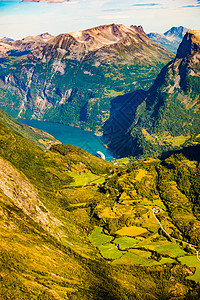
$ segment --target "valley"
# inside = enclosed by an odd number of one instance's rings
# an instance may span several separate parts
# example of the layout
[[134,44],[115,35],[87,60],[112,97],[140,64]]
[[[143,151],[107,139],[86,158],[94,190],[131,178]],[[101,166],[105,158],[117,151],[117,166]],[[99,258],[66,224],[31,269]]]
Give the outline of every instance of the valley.
[[[175,56],[149,39],[141,26],[128,26],[113,23],[75,32],[53,36],[47,33],[17,41],[6,39],[0,40],[0,107],[0,156],[0,299],[71,300],[81,299],[132,300],[171,299],[198,300],[200,293],[200,182],[199,65],[200,35],[198,30],[191,30],[186,33]],[[99,150],[106,154],[106,160],[93,155]],[[106,149],[100,139],[102,129],[104,142],[113,155]],[[8,113],[22,121],[26,118],[24,125],[11,117]],[[165,35],[173,36],[173,29]],[[180,27],[180,35],[185,29]]]
[[[199,267],[196,252],[199,247],[199,204],[198,200],[199,190],[199,146],[194,146],[165,156],[132,161],[127,159],[118,160],[114,163],[104,161],[75,146],[58,144],[52,145],[50,151],[45,152],[2,124],[0,139],[1,173],[0,181],[1,191],[1,217],[0,221],[1,245],[1,296],[8,295],[17,299],[24,298],[59,299],[84,299],[123,298],[148,299],[149,295],[160,298],[163,294],[184,299],[198,295]],[[156,217],[173,239],[169,238],[161,229],[152,210],[156,210]],[[190,247],[187,243],[194,244],[196,248]],[[184,242],[175,242],[175,238]],[[17,287],[13,292],[13,285]]]

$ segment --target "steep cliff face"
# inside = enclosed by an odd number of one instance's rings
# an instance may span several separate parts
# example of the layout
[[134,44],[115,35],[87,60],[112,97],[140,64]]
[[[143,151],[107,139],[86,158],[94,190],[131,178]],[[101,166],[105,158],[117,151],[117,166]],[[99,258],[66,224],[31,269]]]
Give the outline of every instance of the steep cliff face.
[[130,153],[134,151],[135,147],[134,142],[131,135],[130,127],[133,123],[135,119],[138,106],[143,102],[148,92],[143,90],[138,90],[132,93],[117,97],[111,101],[111,108],[110,117],[104,125],[103,128],[103,135],[105,142],[109,147],[111,149],[114,156],[119,157],[117,156],[124,157],[130,155]]
[[150,40],[144,32],[141,26],[127,26],[116,24],[111,24],[53,37],[48,35],[27,38],[22,41],[6,42],[1,42],[0,75],[0,104],[1,108],[16,117],[21,117],[43,119],[59,122],[70,125],[80,126],[86,129],[99,129],[108,117],[110,112],[110,101],[115,97],[139,88],[148,88],[159,71],[173,56],[172,54]]
[[[132,123],[129,128],[123,131],[121,138],[123,141],[123,136],[127,137],[127,134],[132,137],[131,139],[133,146],[129,154],[135,155],[140,154],[146,155],[153,153],[158,153],[167,150],[180,147],[185,144],[199,141],[199,134],[200,122],[199,113],[200,103],[199,96],[200,92],[199,88],[200,84],[200,53],[199,42],[200,40],[199,31],[189,31],[185,36],[177,52],[176,58],[164,67],[156,79],[153,85],[149,90],[145,100],[138,106]],[[108,142],[109,146],[113,143],[110,138]],[[116,122],[113,119],[113,124]]]

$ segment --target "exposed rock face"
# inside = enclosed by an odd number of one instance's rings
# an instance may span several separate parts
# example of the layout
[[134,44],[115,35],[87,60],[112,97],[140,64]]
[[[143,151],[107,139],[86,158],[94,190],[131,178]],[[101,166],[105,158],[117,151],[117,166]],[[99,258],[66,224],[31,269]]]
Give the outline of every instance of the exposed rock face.
[[[67,50],[69,51],[67,56],[75,58],[80,59],[89,52],[98,51],[99,49],[103,49],[98,53],[98,57],[102,60],[108,59],[108,57],[103,57],[103,53],[106,47],[113,47],[120,46],[121,44],[129,46],[131,45],[137,49],[141,47],[140,43],[145,43],[145,46],[149,45],[153,45],[144,32],[141,26],[130,26],[111,24],[109,25],[104,25],[89,29],[81,31],[58,35],[57,37],[53,38],[48,42],[45,50],[49,53],[54,49],[58,52],[65,55]],[[120,55],[116,52],[116,59],[121,59]]]
[[150,33],[146,35],[153,40],[155,42],[159,44],[170,51],[174,53],[176,53],[177,49],[183,38],[186,32],[190,30],[189,28],[186,28],[182,26],[178,26],[180,27],[173,27],[169,30],[162,34],[163,33]]
[[45,34],[34,37],[28,37],[20,41],[10,42],[1,42],[0,47],[1,54],[0,63],[0,106],[15,117],[35,118],[49,120],[66,124],[80,126],[85,129],[99,129],[108,117],[110,112],[110,102],[115,96],[130,92],[138,88],[148,88],[162,66],[172,58],[172,54],[150,40],[144,32],[141,26],[126,26],[119,24],[109,24],[82,31],[62,34],[55,37]]
[[[134,112],[132,115],[132,123],[127,127],[119,131],[119,137],[116,131],[114,135],[109,133],[108,126],[112,128],[116,128],[116,120],[111,117],[104,126],[106,140],[112,151],[121,156],[126,156],[127,152],[123,153],[120,149],[120,143],[117,148],[113,148],[117,141],[121,140],[122,145],[127,142],[127,137],[133,146],[128,154],[133,155],[143,154],[143,155],[160,153],[165,150],[176,149],[184,145],[200,142],[199,136],[200,130],[200,101],[199,96],[200,92],[199,88],[200,84],[200,31],[194,30],[187,33],[179,47],[176,58],[164,67],[156,79],[153,85],[149,90],[145,99],[136,109],[134,103]],[[114,114],[118,115],[117,121],[124,118],[124,114],[120,112],[121,108]],[[127,100],[129,95],[124,96]]]
[[60,221],[52,217],[50,213],[38,198],[38,194],[33,186],[26,177],[18,172],[11,164],[0,157],[0,188],[2,192],[14,202],[16,206],[22,209],[24,213],[32,218],[36,222],[41,225],[44,229],[53,233],[56,229],[57,226],[61,225]]
[[179,58],[183,58],[191,55],[196,53],[194,52],[199,52],[200,50],[200,31],[196,30],[192,30],[188,32],[187,32],[185,36],[184,37],[183,41],[180,45],[177,51],[177,53],[176,57]]

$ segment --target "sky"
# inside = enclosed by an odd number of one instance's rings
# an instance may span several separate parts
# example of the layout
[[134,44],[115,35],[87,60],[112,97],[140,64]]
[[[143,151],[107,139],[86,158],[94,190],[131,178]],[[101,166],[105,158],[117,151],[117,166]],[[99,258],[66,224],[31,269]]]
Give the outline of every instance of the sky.
[[0,0],[0,38],[7,37],[15,39],[21,39],[30,35],[35,35],[47,32],[53,35],[81,30],[104,24],[114,23],[128,25],[142,25],[146,33],[153,32],[163,33],[173,26],[183,26],[188,28],[200,30],[200,0],[147,0],[82,0],[6,0],[8,1]]

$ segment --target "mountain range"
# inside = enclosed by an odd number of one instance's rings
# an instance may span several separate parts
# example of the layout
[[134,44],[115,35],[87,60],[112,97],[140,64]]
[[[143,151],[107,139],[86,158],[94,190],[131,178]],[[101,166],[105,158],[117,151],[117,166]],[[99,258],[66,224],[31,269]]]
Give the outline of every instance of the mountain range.
[[63,123],[69,125],[91,130],[101,130],[103,123],[108,119],[110,112],[110,101],[115,97],[132,91],[139,88],[148,89],[161,68],[174,57],[172,53],[164,49],[147,37],[141,26],[126,26],[119,24],[109,24],[77,32],[66,33],[53,37],[47,33],[33,37],[28,37],[18,41],[0,41],[0,107],[14,117],[23,118],[34,118]]
[[122,156],[133,155],[131,156],[142,155],[146,156],[181,147],[191,144],[199,143],[199,132],[200,124],[199,111],[200,62],[200,31],[188,31],[179,47],[175,58],[162,69],[149,91],[137,91],[114,99],[111,103],[111,113],[110,117],[104,126],[104,137],[106,142],[109,147],[116,155]]
[[177,52],[178,47],[187,31],[188,31],[191,29],[181,26],[177,27],[173,27],[164,33],[151,33],[147,34],[147,36],[160,45],[166,49],[167,49],[172,52],[175,53]]

